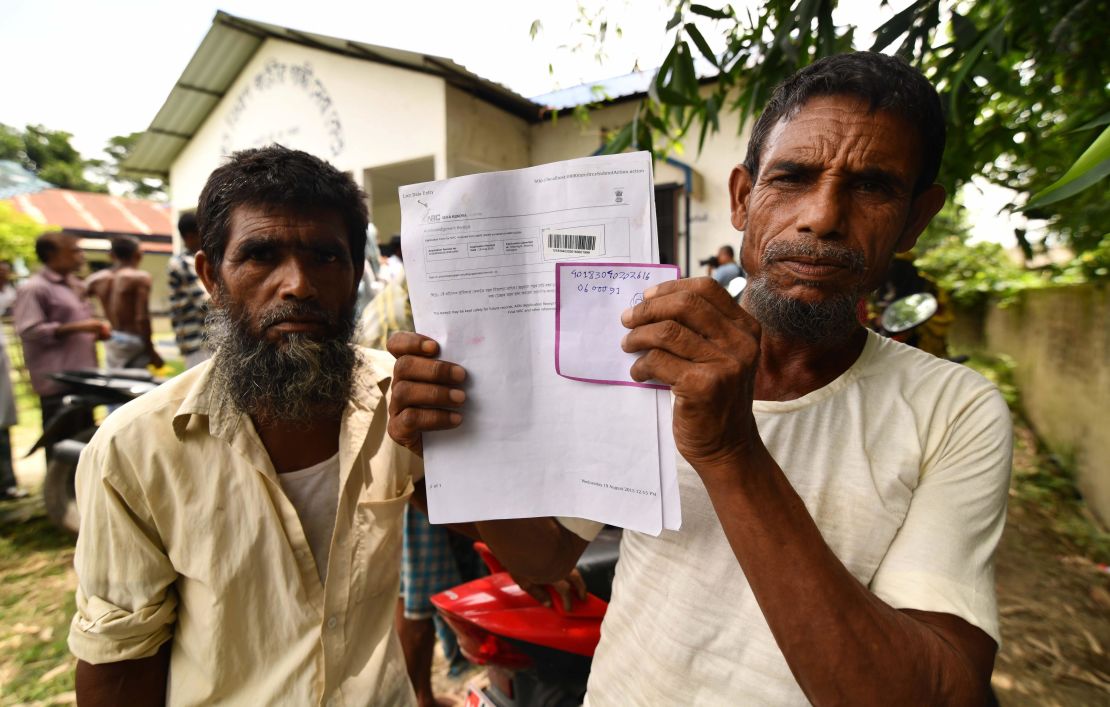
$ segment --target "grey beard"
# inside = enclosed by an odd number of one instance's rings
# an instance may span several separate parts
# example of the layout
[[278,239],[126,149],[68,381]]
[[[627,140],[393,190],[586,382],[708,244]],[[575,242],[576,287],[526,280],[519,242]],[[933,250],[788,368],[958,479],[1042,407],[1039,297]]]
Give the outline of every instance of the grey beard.
[[[765,271],[777,259],[790,255],[839,259],[854,273],[862,274],[866,267],[864,256],[855,250],[828,244],[796,243],[788,242],[771,243],[761,257],[761,273],[749,279],[742,298],[745,307],[765,328],[785,337],[807,342],[818,343],[842,338],[854,331],[857,325],[857,301],[865,292],[858,290],[838,293],[818,302],[806,302],[790,298],[774,289]],[[805,283],[819,289],[821,282]]]
[[[287,335],[279,346],[250,331],[250,323],[244,316],[237,316],[226,307],[210,302],[206,320],[206,337],[208,345],[215,350],[211,368],[214,380],[229,396],[236,409],[250,416],[258,423],[284,422],[306,424],[314,420],[340,417],[350,398],[358,359],[350,341],[354,326],[353,319],[328,317],[328,329],[334,333],[319,341],[298,333]],[[259,330],[264,332],[266,326],[292,314],[304,313],[305,305],[284,305],[268,312],[261,318]],[[320,310],[309,307],[311,313],[320,317]]]

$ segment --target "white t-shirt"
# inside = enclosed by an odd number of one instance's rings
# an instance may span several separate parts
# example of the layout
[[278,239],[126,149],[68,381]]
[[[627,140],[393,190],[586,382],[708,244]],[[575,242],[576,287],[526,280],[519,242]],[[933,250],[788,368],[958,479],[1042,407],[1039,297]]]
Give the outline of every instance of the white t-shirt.
[[[761,437],[814,518],[826,542],[851,573],[890,606],[955,614],[999,640],[992,557],[1003,528],[1011,459],[1011,423],[1007,407],[994,386],[973,371],[871,333],[858,362],[830,384],[793,402],[755,401],[754,410]],[[679,458],[679,474],[684,522],[680,532],[664,531],[658,538],[625,531],[613,591],[590,677],[587,704],[593,707],[636,705],[807,705],[731,550],[704,487],[693,468]],[[582,524],[563,524],[587,538]]]
[[321,582],[326,580],[328,560],[331,542],[335,527],[339,494],[339,452],[331,457],[313,466],[304,469],[277,475],[283,490],[296,510],[316,564]]

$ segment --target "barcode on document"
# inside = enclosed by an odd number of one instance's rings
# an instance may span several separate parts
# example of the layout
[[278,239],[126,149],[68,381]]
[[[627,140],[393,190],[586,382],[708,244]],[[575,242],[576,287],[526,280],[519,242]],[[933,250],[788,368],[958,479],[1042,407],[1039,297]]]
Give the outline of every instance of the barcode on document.
[[548,248],[564,250],[587,251],[593,251],[596,247],[597,236],[593,236],[553,232],[547,234],[547,244]]

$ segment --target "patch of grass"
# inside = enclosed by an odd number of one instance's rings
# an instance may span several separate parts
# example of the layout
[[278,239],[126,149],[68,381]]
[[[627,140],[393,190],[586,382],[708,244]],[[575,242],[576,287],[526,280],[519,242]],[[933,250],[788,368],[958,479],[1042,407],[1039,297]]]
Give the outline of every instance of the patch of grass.
[[70,692],[74,689],[74,662],[66,643],[70,621],[75,609],[73,591],[76,579],[72,569],[73,553],[73,538],[56,529],[40,512],[23,521],[10,517],[0,520],[0,575],[4,578],[0,586],[0,683],[3,687],[0,702],[8,704],[43,700]]

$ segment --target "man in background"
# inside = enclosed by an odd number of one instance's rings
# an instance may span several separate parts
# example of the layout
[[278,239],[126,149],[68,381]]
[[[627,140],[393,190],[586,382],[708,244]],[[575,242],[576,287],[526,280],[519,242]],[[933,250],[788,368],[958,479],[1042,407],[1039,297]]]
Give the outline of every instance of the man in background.
[[[95,317],[87,299],[85,284],[75,274],[84,263],[84,255],[78,244],[77,238],[69,234],[55,232],[41,235],[35,242],[36,255],[44,267],[30,278],[18,291],[13,310],[15,330],[22,339],[24,358],[34,391],[39,395],[44,429],[60,407],[68,388],[51,378],[51,374],[67,370],[97,367],[95,340],[108,338],[110,331],[109,323]],[[85,411],[72,416],[72,428],[79,431],[92,425],[91,412]],[[47,459],[52,453],[47,449]]]
[[188,369],[207,359],[210,355],[204,344],[204,324],[209,296],[202,286],[196,274],[194,257],[200,246],[200,237],[195,214],[187,211],[179,217],[178,228],[185,249],[171,258],[167,268],[170,292],[171,320],[178,346]]
[[[17,418],[14,393],[11,382],[10,367],[3,330],[0,328],[0,501],[17,499],[26,496],[27,492],[19,489],[14,473],[10,442],[10,428],[16,424]],[[16,291],[11,281],[12,268],[11,262],[0,260],[0,315],[6,315],[15,299]]]
[[139,240],[132,236],[117,236],[111,240],[112,268],[97,273],[89,278],[87,285],[89,292],[99,300],[112,329],[110,339],[105,343],[106,364],[107,368],[145,368],[149,363],[160,369],[164,362],[153,346],[149,302],[152,281],[150,275],[138,267],[142,257]]
[[379,274],[380,279],[386,282],[390,282],[404,277],[404,270],[401,237],[395,234],[388,245],[382,247],[382,253],[386,258]]
[[712,273],[712,277],[723,287],[727,287],[731,281],[742,274],[739,266],[735,260],[735,251],[730,245],[724,245],[719,250],[717,256],[718,265]]

